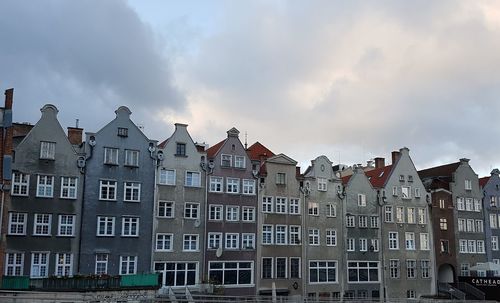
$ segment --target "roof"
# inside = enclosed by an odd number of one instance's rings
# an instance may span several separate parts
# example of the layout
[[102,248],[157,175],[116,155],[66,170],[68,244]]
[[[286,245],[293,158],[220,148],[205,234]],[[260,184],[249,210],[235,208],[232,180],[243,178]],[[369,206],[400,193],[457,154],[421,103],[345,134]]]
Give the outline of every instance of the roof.
[[158,145],[159,148],[163,149],[166,145],[168,143],[169,139],[167,139],[165,140],[159,144]]
[[393,166],[392,165],[388,165],[383,167],[372,170],[365,172],[365,174],[374,188],[381,188],[385,186],[386,181],[390,175]]
[[488,182],[490,178],[490,176],[486,176],[486,177],[479,178],[479,183],[480,187],[483,187],[481,188],[485,187],[485,186]]
[[421,179],[432,177],[451,177],[452,175],[456,170],[460,164],[460,162],[454,162],[456,163],[452,163],[434,167],[418,171],[418,173]]
[[227,138],[207,149],[207,157],[210,158],[214,158],[215,156],[223,145],[226,142]]
[[259,142],[258,141],[253,144],[247,149],[247,153],[248,155],[251,160],[261,160],[262,158],[266,159],[275,156],[275,154],[270,150]]
[[352,176],[353,175],[348,175],[343,177],[342,176],[341,180],[344,186],[345,185],[349,182],[349,181]]

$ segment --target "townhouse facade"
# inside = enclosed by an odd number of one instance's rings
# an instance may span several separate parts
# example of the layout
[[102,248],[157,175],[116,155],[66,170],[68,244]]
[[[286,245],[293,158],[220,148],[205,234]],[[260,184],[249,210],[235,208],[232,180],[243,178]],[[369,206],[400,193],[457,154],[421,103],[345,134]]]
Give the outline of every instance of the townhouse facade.
[[15,139],[12,173],[11,199],[6,200],[6,212],[7,225],[4,231],[6,237],[5,266],[4,275],[9,276],[28,276],[33,279],[44,278],[51,276],[71,276],[78,272],[79,246],[83,184],[81,144],[81,129],[73,128],[68,130],[70,140],[57,120],[58,109],[54,105],[48,104],[41,109],[41,119],[32,127],[23,127],[30,131]]
[[156,154],[156,141],[148,139],[136,125],[130,119],[131,112],[126,106],[121,106],[115,112],[117,117],[96,133],[86,132],[86,157],[85,194],[82,213],[85,219],[81,227],[81,240],[80,273],[85,274],[91,274],[126,275],[151,272],[152,232],[154,201]]
[[206,167],[206,154],[203,146],[196,145],[187,130],[187,124],[176,123],[173,135],[159,145],[157,166],[156,191],[154,221],[153,271],[160,273],[163,286],[178,287],[193,287],[202,283],[202,267],[204,260],[206,212]]
[[[479,179],[480,185],[484,195],[483,200],[483,204],[485,224],[485,238],[489,240],[486,241],[486,249],[487,261],[500,265],[500,251],[499,247],[500,231],[500,176],[499,178],[500,172],[498,169],[492,169],[490,176]],[[500,276],[500,270],[494,270],[494,276]]]
[[205,268],[204,272],[205,282],[221,285],[219,292],[230,295],[255,295],[255,281],[257,230],[257,192],[256,183],[258,171],[253,169],[245,148],[239,138],[239,131],[235,128],[231,128],[227,133],[227,138],[207,149],[208,169],[207,182],[208,194],[207,192],[206,235]]

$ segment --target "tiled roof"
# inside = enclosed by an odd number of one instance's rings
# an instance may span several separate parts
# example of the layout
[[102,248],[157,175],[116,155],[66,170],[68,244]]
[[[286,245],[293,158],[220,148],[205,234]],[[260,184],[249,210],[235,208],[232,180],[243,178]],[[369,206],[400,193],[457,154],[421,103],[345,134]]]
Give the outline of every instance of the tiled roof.
[[266,159],[270,157],[275,156],[275,154],[266,147],[259,142],[256,142],[250,146],[247,150],[248,157],[252,160],[261,160],[261,158],[262,158]]
[[382,188],[385,184],[386,181],[390,174],[392,169],[392,165],[388,165],[388,166],[383,167],[372,170],[365,173],[370,182],[374,188]]
[[349,175],[345,176],[341,178],[343,185],[346,185],[349,181],[352,176],[353,175]]
[[480,187],[484,187],[488,182],[490,178],[490,176],[486,176],[488,177],[483,177],[479,179],[479,183]]
[[458,167],[460,164],[460,162],[454,162],[456,163],[452,163],[434,167],[418,171],[418,173],[421,179],[432,177],[436,177],[441,176],[451,177],[453,172],[455,172]]
[[210,158],[214,158],[217,153],[222,146],[225,142],[228,139],[225,139],[220,142],[207,149],[207,157]]
[[169,139],[167,139],[165,140],[159,144],[158,143],[158,147],[163,149],[166,145]]

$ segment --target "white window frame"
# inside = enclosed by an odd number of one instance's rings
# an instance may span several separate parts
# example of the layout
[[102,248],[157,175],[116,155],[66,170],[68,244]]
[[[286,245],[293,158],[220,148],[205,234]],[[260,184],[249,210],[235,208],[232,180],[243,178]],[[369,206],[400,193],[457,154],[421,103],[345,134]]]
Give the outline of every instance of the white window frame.
[[[160,218],[174,218],[175,216],[175,202],[173,201],[158,200],[158,206],[157,217]],[[168,211],[170,208],[170,215],[168,215]],[[163,211],[163,216],[162,214]]]
[[251,250],[255,249],[255,234],[253,233],[242,233],[241,236],[241,249]]
[[468,179],[465,179],[464,186],[465,190],[472,190],[472,181]]
[[[254,286],[254,261],[208,261],[208,276],[210,277],[212,271],[222,271],[222,279],[221,284],[229,287],[246,286]],[[237,272],[231,276],[236,277],[236,283],[232,283],[224,284],[226,271]],[[240,275],[241,271],[250,272],[250,279],[249,283],[244,284],[240,283],[240,277],[245,275]],[[226,268],[226,264],[230,264],[231,263],[235,263],[237,267]],[[222,268],[212,268],[212,264],[220,264]],[[246,264],[251,265],[248,267],[241,267],[242,264]]]
[[279,173],[276,173],[276,184],[279,185],[286,185],[286,173],[281,172],[277,172]]
[[[309,284],[331,284],[338,283],[338,264],[337,260],[310,260],[308,264],[309,274]],[[331,269],[335,269],[335,280],[331,281],[327,279],[329,275],[325,275],[326,279],[325,281],[319,281],[319,279],[321,275],[319,274],[320,270],[326,270],[327,272]],[[311,271],[313,270],[316,269],[318,274],[317,275],[318,281],[316,282],[312,282],[311,279],[312,274]],[[330,267],[330,263],[334,263],[334,265]],[[317,266],[312,266],[315,262]],[[324,262],[326,266],[321,266]]]
[[384,208],[384,221],[388,223],[390,223],[394,222],[394,210],[393,206],[387,205]]
[[113,165],[117,165],[119,164],[118,159],[119,154],[119,150],[118,148],[104,147],[104,155],[103,162],[104,164]]
[[37,182],[36,197],[48,198],[52,198],[54,193],[54,176],[48,175],[37,175]]
[[[117,199],[117,181],[113,180],[100,180],[99,193],[99,200],[104,201],[116,201]],[[107,191],[103,195],[103,190]]]
[[50,253],[48,252],[33,252],[32,251],[31,256],[30,278],[46,278],[48,277],[49,267],[49,261]]
[[326,205],[326,216],[329,217],[336,217],[337,212],[336,211],[336,205],[331,203]]
[[262,199],[262,212],[265,213],[273,213],[274,209],[274,197],[270,196],[263,196]]
[[360,238],[359,241],[359,250],[363,252],[364,252],[368,251],[368,242],[366,238]]
[[379,228],[379,217],[377,216],[370,216],[370,227],[373,228]]
[[312,216],[319,216],[319,204],[316,202],[308,202],[308,214]]
[[225,218],[227,222],[238,222],[239,220],[240,212],[240,208],[239,206],[229,205],[227,206],[226,207],[226,216]]
[[235,194],[239,194],[240,192],[240,180],[239,178],[235,178],[227,177],[226,180],[226,193]]
[[318,187],[317,186],[318,191],[327,191],[327,188],[328,180],[325,178],[318,177],[317,179],[317,183]]
[[300,199],[298,198],[290,198],[289,201],[289,214],[292,215],[299,215],[301,214]]
[[7,252],[5,255],[5,273],[4,271],[5,276],[23,276],[24,272],[24,253],[18,252]]
[[[116,218],[112,216],[98,216],[97,219],[97,225],[96,236],[101,237],[113,237],[115,234],[115,224]],[[100,226],[101,220],[103,224],[104,222],[104,231],[102,234],[100,231]],[[111,233],[107,232],[109,225],[111,225]]]
[[183,215],[184,219],[199,219],[200,217],[200,203],[194,202],[186,202],[184,205],[184,211]]
[[411,187],[412,186],[401,186],[401,198],[404,199],[411,199],[412,197],[411,192],[412,194]]
[[368,228],[368,216],[364,215],[359,215],[358,218],[358,227],[361,228]]
[[287,245],[288,243],[288,226],[286,225],[279,225],[279,224],[275,226],[275,245]]
[[326,246],[336,246],[337,244],[337,236],[336,229],[326,229],[325,231],[326,237],[326,241],[325,239]]
[[246,206],[242,206],[242,221],[245,222],[255,222],[255,220],[256,212],[255,207]]
[[222,193],[224,192],[223,181],[223,177],[215,176],[210,176],[209,181],[209,191],[215,193]]
[[[185,187],[200,187],[201,185],[201,173],[197,171],[186,171],[185,174]],[[194,177],[197,176],[197,178]]]
[[427,224],[427,217],[426,208],[418,208],[418,224],[425,225],[423,224]]
[[18,172],[14,172],[12,178],[12,184],[11,195],[14,196],[29,196],[29,186],[30,176],[29,174],[25,174]]
[[[33,236],[51,236],[52,215],[50,214],[34,214],[33,225]],[[46,229],[46,231],[43,230]]]
[[27,219],[28,215],[27,213],[13,212],[9,212],[9,218],[8,235],[26,235],[27,223]]
[[40,141],[40,159],[54,160],[55,158],[55,156],[56,142],[42,141]]
[[[275,264],[275,273],[276,279],[287,279],[288,277],[288,258],[284,257],[276,257]],[[279,260],[283,261],[283,260],[285,261],[284,266],[284,271],[282,267],[281,273],[282,272],[285,274],[283,275],[279,275],[280,271],[278,268],[279,262],[278,262]]]
[[211,204],[209,206],[209,221],[222,221],[223,219],[223,205]]
[[76,199],[77,197],[78,182],[78,178],[76,177],[61,177],[61,183],[60,198],[63,199]]
[[416,260],[414,259],[407,259],[406,262],[407,275],[406,276],[407,279],[413,279],[417,278],[417,272],[416,274],[417,268]]
[[[261,270],[262,268],[261,275],[261,279],[273,279],[274,277],[274,258],[272,257],[262,257]],[[263,260],[270,261],[270,264],[266,264],[267,263]],[[268,273],[268,269],[270,269],[270,274],[268,276],[267,273]],[[270,268],[267,268],[268,265],[269,266],[270,265]],[[266,267],[266,268],[263,267],[266,265]],[[266,275],[263,274],[266,273]]]
[[346,227],[355,227],[355,216],[353,215],[346,215]]
[[[183,237],[183,247],[182,251],[185,252],[198,252],[199,250],[199,234],[184,234]],[[194,246],[193,248],[193,244],[194,242]],[[187,247],[186,245],[187,243]]]
[[285,197],[281,197],[277,196],[275,199],[276,213],[282,214],[286,214],[288,210],[288,205],[287,198]]
[[355,251],[356,247],[355,240],[355,238],[347,238],[347,249],[345,250],[350,251]]
[[221,247],[223,247],[222,244],[222,238],[223,234],[220,232],[209,232],[208,235],[208,250],[215,250]]
[[299,225],[290,225],[289,228],[289,245],[300,245],[301,243],[301,226]]
[[274,226],[269,224],[263,224],[262,227],[262,245],[273,245],[274,243]]
[[[75,223],[76,217],[75,215],[67,214],[60,214],[62,215],[58,215],[58,231],[57,235],[63,237],[70,237],[74,236],[75,232]],[[71,224],[66,222],[71,221]]]
[[242,168],[242,169],[246,168],[246,158],[244,156],[240,156],[236,155],[234,157],[234,167],[237,168]]
[[320,244],[320,230],[316,228],[309,228],[308,231],[308,242],[309,246],[319,246]]
[[388,242],[389,246],[389,250],[398,250],[399,248],[399,237],[398,232],[389,232],[389,236],[388,237],[389,241]]
[[405,232],[405,246],[406,250],[416,250],[415,232]]
[[[103,275],[108,273],[108,266],[109,254],[105,253],[96,253],[95,258],[95,269],[94,273],[97,275]],[[103,269],[105,270],[98,270],[100,269],[100,265],[103,265]]]
[[225,245],[225,249],[230,250],[238,250],[240,249],[239,244],[240,240],[239,239],[240,234],[238,233],[225,233],[225,242],[224,240]]
[[54,272],[57,277],[62,277],[64,276],[69,277],[73,276],[73,254],[71,253],[57,253],[55,259],[55,272]]
[[245,179],[243,179],[242,182],[242,194],[245,195],[255,195],[256,193],[256,189],[255,180]]
[[430,241],[429,234],[427,233],[420,233],[420,250],[430,250]]
[[124,164],[125,166],[134,167],[139,167],[140,155],[140,154],[139,150],[133,150],[125,149],[125,160]]
[[174,235],[171,233],[157,233],[155,237],[155,251],[160,252],[169,252],[173,251],[173,245]]
[[[128,182],[124,182],[124,190],[123,201],[128,202],[140,202],[141,198],[141,183],[137,182],[130,182],[126,181]],[[129,196],[129,197],[126,196],[130,195]]]
[[221,154],[221,167],[232,167],[232,155],[226,154]]
[[122,225],[121,236],[124,237],[138,237],[139,235],[140,221],[140,217],[124,216],[122,218]]
[[159,184],[164,185],[171,185],[175,186],[176,184],[176,170],[174,169],[160,168]]
[[[119,275],[132,275],[136,274],[137,270],[137,265],[138,257],[136,256],[120,256],[120,260]],[[132,271],[130,270],[131,264],[133,267]],[[125,265],[125,271],[123,270]]]
[[491,249],[494,251],[498,251],[499,249],[499,241],[498,236],[492,236],[491,239]]
[[413,207],[408,207],[407,210],[407,223],[410,224],[416,224],[417,222],[417,213],[415,208]]
[[366,195],[364,194],[358,194],[358,206],[362,207],[366,206]]

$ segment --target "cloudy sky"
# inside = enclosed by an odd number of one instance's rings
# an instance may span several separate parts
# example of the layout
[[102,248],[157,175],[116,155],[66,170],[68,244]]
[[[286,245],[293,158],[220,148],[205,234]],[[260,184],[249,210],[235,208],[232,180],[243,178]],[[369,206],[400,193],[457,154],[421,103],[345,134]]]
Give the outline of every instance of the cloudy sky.
[[39,109],[46,103],[54,103],[59,109],[59,118],[64,127],[74,125],[77,118],[86,131],[97,131],[114,117],[114,109],[125,104],[133,111],[132,119],[152,138],[162,140],[170,136],[175,122],[187,123],[193,139],[213,145],[225,137],[227,130],[234,126],[240,130],[242,140],[247,132],[249,144],[258,140],[276,153],[284,153],[297,160],[303,167],[318,155],[325,154],[335,163],[354,164],[379,156],[390,157],[390,151],[408,146],[417,168],[447,163],[467,156],[479,176],[489,174],[491,168],[500,166],[500,1],[450,1],[177,1],[13,1],[0,1],[0,89],[15,87],[14,114],[15,121],[36,123],[40,115]]

